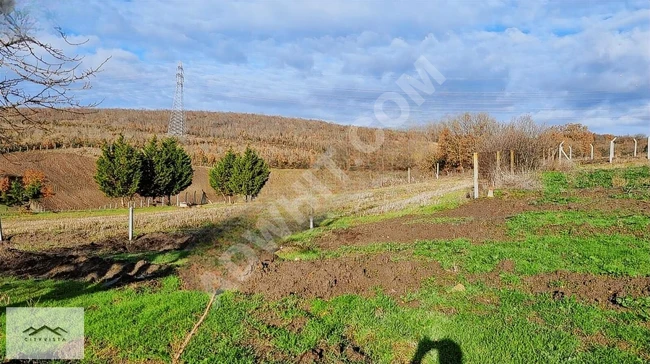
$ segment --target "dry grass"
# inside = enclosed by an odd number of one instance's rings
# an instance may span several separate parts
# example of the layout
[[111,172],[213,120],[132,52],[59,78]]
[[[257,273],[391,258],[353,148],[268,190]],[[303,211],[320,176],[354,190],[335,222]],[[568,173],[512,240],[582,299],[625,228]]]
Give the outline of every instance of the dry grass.
[[[296,190],[281,203],[278,199],[228,205],[221,203],[191,208],[181,208],[167,207],[160,211],[155,208],[135,209],[135,234],[192,229],[199,229],[203,226],[220,225],[237,218],[251,222],[250,226],[260,228],[257,224],[281,218],[291,232],[301,231],[309,226],[304,222],[295,219],[292,211],[300,211],[303,216],[308,216],[311,202],[315,216],[326,217],[346,215],[368,215],[403,209],[408,207],[434,203],[444,194],[468,188],[472,184],[469,175],[404,185],[357,191],[316,195],[304,190],[299,196]],[[69,247],[117,237],[122,238],[127,235],[128,221],[127,209],[88,212],[11,216],[3,219],[4,234],[15,237],[10,240],[23,248],[38,249],[43,247],[64,246]]]

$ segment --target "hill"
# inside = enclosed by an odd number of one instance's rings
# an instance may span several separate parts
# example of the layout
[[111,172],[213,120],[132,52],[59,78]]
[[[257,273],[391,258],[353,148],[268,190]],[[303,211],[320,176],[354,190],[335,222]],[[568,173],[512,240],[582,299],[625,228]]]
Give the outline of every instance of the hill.
[[[55,195],[43,200],[42,207],[49,211],[88,209],[96,209],[111,204],[115,206],[119,200],[106,198],[99,189],[93,178],[96,169],[95,164],[100,152],[97,148],[68,148],[56,150],[11,153],[0,157],[0,175],[22,175],[27,169],[35,169],[43,172],[53,188]],[[370,171],[349,171],[347,181],[341,181],[326,169],[312,171],[320,183],[324,184],[331,192],[354,191],[384,185],[392,185],[405,183],[407,174],[403,172],[388,172],[383,175]],[[299,185],[306,186],[308,182],[302,177],[306,170],[294,169],[280,169],[274,168],[266,185],[258,199],[262,201],[274,200],[283,197],[290,199],[306,193]],[[195,191],[199,200],[203,190],[211,202],[223,201],[208,184],[208,166],[193,166],[195,171],[192,185],[186,190],[189,201],[193,201]],[[412,179],[421,180],[432,176],[421,174],[416,170],[412,170]],[[185,200],[185,192],[180,195],[181,202]]]
[[[374,128],[355,128],[322,121],[252,114],[196,111],[187,111],[186,116],[188,134],[183,141],[195,165],[211,165],[230,148],[241,152],[248,145],[258,150],[273,168],[309,168],[324,151],[331,150],[338,165],[348,169],[375,169],[381,167],[388,169],[406,169],[409,164],[415,164],[435,148],[435,144],[424,133],[389,130],[381,130]],[[44,121],[47,130],[34,130],[22,136],[17,144],[9,146],[0,146],[3,150],[50,149],[63,146],[71,147],[97,147],[121,134],[137,144],[144,144],[152,135],[166,135],[170,111],[161,110],[98,109],[80,113],[46,110],[41,110],[38,117]],[[380,150],[364,153],[351,146],[357,135],[360,140],[370,143],[375,142],[377,133],[383,135],[384,142]]]

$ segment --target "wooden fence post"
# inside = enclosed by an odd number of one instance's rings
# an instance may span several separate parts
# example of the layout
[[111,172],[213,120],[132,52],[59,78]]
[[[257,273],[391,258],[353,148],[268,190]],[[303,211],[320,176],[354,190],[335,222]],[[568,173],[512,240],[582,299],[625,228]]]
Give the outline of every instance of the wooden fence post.
[[479,188],[478,179],[479,174],[478,167],[478,153],[474,153],[473,155],[474,169],[474,199],[476,199],[479,197],[479,193],[478,188]]
[[501,155],[500,151],[497,151],[496,154],[496,171],[499,172],[500,170],[500,161]]
[[515,159],[514,154],[514,150],[511,149],[510,152],[510,170],[511,174],[514,174],[514,161]]
[[594,149],[593,144],[590,144],[590,152],[591,160],[595,159],[594,158]]

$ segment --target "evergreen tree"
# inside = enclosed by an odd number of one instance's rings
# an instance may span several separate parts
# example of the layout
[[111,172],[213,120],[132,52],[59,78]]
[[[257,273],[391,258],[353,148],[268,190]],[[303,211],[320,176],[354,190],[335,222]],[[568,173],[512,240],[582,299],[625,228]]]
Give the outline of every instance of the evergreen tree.
[[221,193],[223,196],[228,198],[228,202],[232,202],[230,198],[237,193],[231,187],[230,181],[233,175],[233,170],[238,156],[230,149],[223,158],[220,159],[209,172],[209,181],[210,185],[217,193]]
[[137,192],[140,196],[150,198],[148,197],[155,198],[161,195],[161,188],[155,184],[155,177],[156,175],[154,165],[154,160],[156,157],[158,150],[158,141],[156,136],[153,136],[145,146],[140,154],[142,176],[141,177]]
[[102,156],[98,159],[95,180],[102,192],[108,197],[117,197],[121,198],[122,207],[124,204],[124,197],[131,198],[137,192],[141,176],[141,161],[138,151],[132,146],[127,143],[121,134],[117,141],[109,145],[105,145],[102,149]]
[[232,177],[229,183],[229,188],[236,193],[244,195],[247,201],[256,197],[268,180],[270,173],[267,163],[251,148],[247,148],[243,155],[237,157],[234,164]]
[[192,163],[191,158],[177,142],[176,139],[169,138],[165,140],[164,139],[162,144],[163,150],[168,149],[170,150],[173,157],[172,180],[166,191],[169,196],[178,194],[189,187],[192,183],[194,170],[192,168]]

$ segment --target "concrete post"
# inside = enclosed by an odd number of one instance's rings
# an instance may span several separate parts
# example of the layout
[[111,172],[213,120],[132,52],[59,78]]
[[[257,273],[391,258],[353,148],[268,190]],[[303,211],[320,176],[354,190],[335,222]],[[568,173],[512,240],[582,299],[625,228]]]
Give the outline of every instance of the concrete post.
[[129,241],[132,241],[133,239],[134,215],[133,210],[134,212],[133,207],[129,207],[129,232],[128,237],[129,235]]
[[310,226],[309,228],[312,229],[314,228],[314,221],[313,216],[314,210],[313,212],[313,207],[310,208],[309,222]]
[[412,168],[408,167],[408,175],[407,180],[408,178],[408,183],[411,183],[411,169]]
[[595,159],[594,158],[594,149],[593,144],[590,144],[590,152],[591,160]]
[[514,150],[511,149],[510,152],[510,170],[511,174],[514,174]]
[[563,148],[562,147],[564,142],[565,141],[561,142],[558,148],[558,161],[560,161],[562,157],[563,152]]
[[[439,162],[437,162],[436,165],[436,179],[439,179]],[[649,153],[649,160],[650,158],[650,151]]]
[[476,199],[479,197],[479,193],[478,188],[479,188],[478,179],[479,174],[478,167],[478,153],[474,153],[473,155],[474,171],[474,199]]
[[610,151],[609,162],[610,164],[613,163],[614,155],[615,154],[614,151],[615,145],[614,143],[617,138],[615,138],[610,141]]
[[637,146],[638,144],[637,139],[633,139],[634,141],[634,153],[633,155],[636,159],[637,155]]

